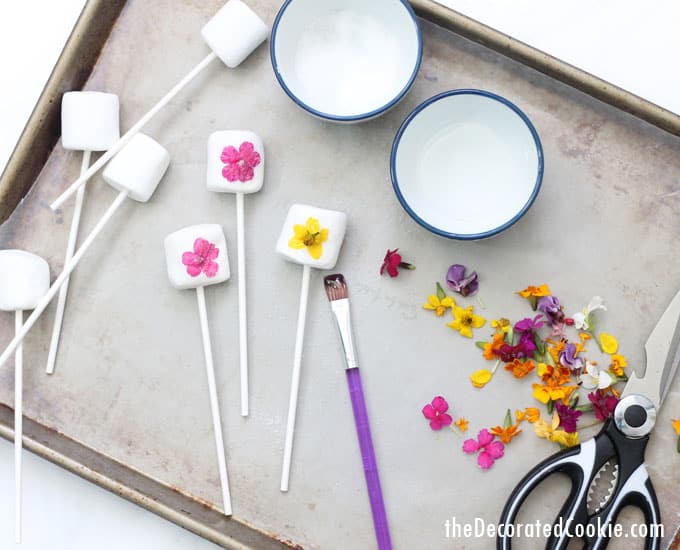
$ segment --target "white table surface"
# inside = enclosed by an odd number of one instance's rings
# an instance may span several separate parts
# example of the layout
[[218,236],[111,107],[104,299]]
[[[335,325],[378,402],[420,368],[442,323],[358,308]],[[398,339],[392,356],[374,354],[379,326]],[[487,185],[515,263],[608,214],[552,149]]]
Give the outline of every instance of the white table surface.
[[[680,5],[673,0],[661,0],[645,4],[644,10],[630,0],[602,0],[596,4],[582,0],[559,4],[534,0],[439,0],[451,7],[645,97],[680,114],[680,72],[672,70],[674,52],[680,51],[680,36],[673,28],[680,14]],[[26,452],[24,460],[24,541],[22,547],[26,549],[77,550],[95,547],[101,550],[163,548],[199,550],[215,546],[168,522]],[[23,0],[0,5],[0,55],[2,70],[0,77],[0,170],[4,167],[85,0]],[[13,547],[13,457],[11,444],[2,440],[0,444],[0,548]]]

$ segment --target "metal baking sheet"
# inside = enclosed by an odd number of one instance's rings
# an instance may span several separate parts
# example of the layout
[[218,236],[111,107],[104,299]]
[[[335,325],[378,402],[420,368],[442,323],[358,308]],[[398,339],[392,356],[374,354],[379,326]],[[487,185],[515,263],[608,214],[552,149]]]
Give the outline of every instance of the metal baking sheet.
[[[545,282],[575,311],[596,294],[605,295],[609,308],[601,327],[617,335],[633,369],[645,364],[642,343],[678,286],[679,139],[540,73],[423,20],[424,62],[410,95],[383,117],[360,125],[339,126],[312,119],[292,104],[274,80],[265,45],[234,71],[214,63],[147,127],[146,132],[169,148],[173,164],[149,204],[125,203],[74,275],[56,374],[43,374],[53,313],[50,308],[27,339],[25,395],[27,447],[227,548],[264,548],[292,544],[311,549],[371,548],[375,542],[339,347],[321,284],[321,272],[313,275],[290,493],[278,490],[301,269],[278,258],[273,251],[289,203],[303,202],[348,212],[349,230],[337,269],[345,274],[350,287],[359,352],[389,518],[396,548],[458,548],[463,542],[444,538],[446,519],[496,521],[505,499],[529,466],[555,449],[531,434],[522,434],[492,470],[482,474],[452,433],[432,434],[419,411],[436,393],[445,395],[456,413],[469,417],[472,431],[501,421],[506,409],[532,404],[528,386],[500,376],[482,391],[472,389],[467,376],[482,365],[478,350],[420,309],[423,301],[451,262],[469,264],[481,274],[485,316],[518,316],[527,310],[512,293],[527,284]],[[388,153],[399,123],[421,100],[449,88],[487,88],[515,102],[532,119],[542,139],[546,162],[543,188],[533,208],[514,228],[491,240],[465,244],[435,237],[413,223],[394,198],[389,180]],[[195,295],[170,288],[165,272],[162,238],[177,228],[205,221],[223,224],[234,262],[235,197],[208,193],[204,181],[206,139],[213,130],[254,129],[264,140],[267,156],[264,190],[246,199],[251,367],[251,418],[239,416],[237,305],[235,280],[206,290],[234,502],[234,521],[221,518],[211,507],[220,500]],[[207,53],[198,31],[222,2],[151,0],[126,3],[84,88],[119,93],[124,130]],[[47,205],[78,173],[80,157],[56,145],[27,197],[0,228],[0,248],[20,247],[45,256],[55,276],[61,269],[72,205],[54,215]],[[670,418],[679,416],[676,381],[647,453],[669,535],[680,511],[679,473]],[[88,187],[82,231],[90,229],[115,195],[97,175]],[[398,247],[418,268],[392,281],[377,276],[384,249]],[[12,404],[13,378],[9,365],[0,372],[0,403]],[[248,3],[271,25],[280,3],[258,0]],[[11,339],[11,316],[0,317],[0,347]],[[0,409],[3,436],[11,435],[9,409]],[[489,538],[465,540],[468,548],[489,548]],[[543,494],[545,503],[562,486],[553,482]]]

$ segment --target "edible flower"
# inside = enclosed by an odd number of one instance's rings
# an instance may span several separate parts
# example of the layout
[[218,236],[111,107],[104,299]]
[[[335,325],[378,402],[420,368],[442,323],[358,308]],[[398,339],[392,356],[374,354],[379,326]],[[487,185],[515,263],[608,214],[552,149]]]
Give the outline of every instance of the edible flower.
[[611,386],[614,380],[608,372],[599,370],[598,367],[589,361],[586,361],[585,371],[580,376],[581,385],[587,389],[599,388],[601,390],[605,389]]
[[560,426],[568,433],[573,433],[577,431],[577,422],[583,413],[559,402],[555,402],[555,408],[560,420]]
[[498,354],[500,349],[505,343],[505,332],[501,332],[494,334],[492,341],[484,344],[483,353],[483,357],[488,360],[494,360]]
[[677,452],[680,453],[680,420],[672,420],[672,425],[675,431],[678,436],[678,438],[676,446]]
[[468,428],[469,422],[468,420],[463,417],[460,418],[453,423],[462,431],[460,432],[466,432]]
[[452,422],[452,417],[447,413],[449,406],[446,400],[441,395],[433,398],[432,402],[424,406],[422,410],[423,416],[430,421],[429,423],[432,430],[440,430],[445,426],[449,426]]
[[382,263],[380,270],[380,275],[384,275],[385,270],[391,278],[397,277],[399,273],[398,268],[401,268],[410,270],[414,270],[415,266],[409,263],[402,261],[402,257],[398,252],[399,248],[392,250],[388,249]]
[[238,150],[232,146],[228,146],[224,148],[221,154],[221,160],[225,165],[222,170],[222,174],[224,178],[231,182],[238,181],[244,182],[252,180],[254,176],[254,167],[258,166],[261,161],[261,156],[254,148],[253,143],[246,141],[241,143]]
[[541,328],[544,324],[543,320],[543,316],[539,314],[534,317],[533,319],[529,318],[525,318],[517,322],[514,327],[514,331],[517,333],[521,333],[534,332]]
[[196,277],[203,273],[208,277],[214,277],[217,273],[219,269],[219,264],[215,261],[219,254],[219,248],[205,239],[199,237],[194,242],[193,247],[193,251],[184,252],[181,259],[186,268],[187,273],[192,277]]
[[486,319],[473,313],[473,306],[469,306],[466,308],[462,308],[458,306],[454,306],[452,309],[454,320],[446,325],[457,331],[463,336],[468,338],[472,338],[472,329],[481,327],[485,324]]
[[511,326],[510,321],[506,318],[502,318],[498,319],[495,319],[490,322],[491,327],[494,328],[497,333],[508,333]]
[[302,249],[306,248],[311,257],[318,260],[322,256],[323,250],[323,243],[328,240],[329,230],[321,227],[318,219],[310,217],[307,220],[305,225],[297,224],[293,225],[293,236],[289,241],[288,246],[293,249]]
[[538,299],[545,296],[549,296],[551,294],[549,289],[546,284],[541,284],[543,285],[535,286],[529,285],[526,289],[516,292],[521,296],[528,299],[530,303],[532,310],[536,311],[537,307]]
[[510,409],[507,409],[504,421],[503,426],[495,426],[489,430],[491,434],[498,436],[501,442],[505,444],[509,444],[513,438],[523,431],[519,427],[519,422],[512,424],[512,417]]
[[611,418],[618,403],[618,399],[614,395],[606,394],[598,388],[595,392],[588,394],[588,398],[592,404],[593,410],[597,419],[601,421]]
[[556,325],[563,322],[565,317],[559,298],[556,296],[550,295],[538,298],[537,305],[537,310],[545,314],[549,324],[554,327]]
[[611,363],[609,367],[609,372],[616,376],[620,378],[624,376],[624,372],[623,370],[627,365],[627,361],[625,356],[617,354],[613,354],[611,357]]
[[604,304],[603,299],[599,296],[595,296],[590,301],[588,305],[579,313],[575,313],[572,317],[576,328],[581,330],[592,331],[594,327],[592,315],[595,311],[600,310],[606,311],[607,309]]
[[605,333],[601,333],[599,336],[600,347],[604,353],[611,355],[615,354],[618,349],[618,343],[617,339],[613,336],[609,334]]
[[520,339],[517,345],[511,345],[507,343],[501,346],[498,351],[498,355],[503,362],[509,363],[518,358],[530,357],[536,348],[536,346],[530,334],[525,332]]
[[530,359],[523,361],[517,358],[510,363],[506,364],[505,369],[511,372],[517,378],[522,378],[535,369],[534,362]]
[[482,429],[478,434],[477,439],[468,439],[463,442],[463,451],[468,454],[472,454],[480,451],[477,457],[477,462],[481,469],[487,470],[492,467],[496,460],[500,459],[504,454],[504,446],[502,442],[498,441],[494,441],[495,437],[486,429]]
[[552,417],[551,423],[549,424],[542,418],[538,419],[534,424],[534,430],[536,435],[541,438],[544,438],[557,443],[564,447],[570,447],[578,444],[578,433],[570,433],[563,429],[562,430],[558,429],[560,425],[560,418],[556,410]]
[[583,359],[577,356],[578,350],[575,344],[571,343],[567,343],[559,354],[559,361],[564,367],[568,367],[572,372],[578,374],[583,367]]
[[471,374],[469,378],[474,386],[478,388],[482,388],[492,379],[493,373],[487,369],[480,369]]
[[569,369],[565,367],[559,366],[546,365],[544,368],[539,365],[538,374],[540,374],[544,384],[533,384],[533,396],[543,404],[547,404],[551,401],[561,401],[565,404],[568,404],[570,395],[578,387],[573,385],[567,386],[571,379]]
[[532,407],[528,407],[523,410],[519,409],[515,412],[516,421],[519,423],[525,420],[532,424],[536,422],[540,417],[540,413],[538,409]]
[[428,296],[428,302],[423,305],[423,309],[434,311],[437,317],[443,316],[447,309],[455,306],[455,302],[452,297],[446,296],[440,284],[437,281],[436,286],[436,294]]
[[465,276],[466,266],[459,264],[455,264],[450,266],[447,272],[446,280],[447,284],[451,289],[465,297],[473,295],[477,292],[479,286],[477,273],[473,270],[467,277]]

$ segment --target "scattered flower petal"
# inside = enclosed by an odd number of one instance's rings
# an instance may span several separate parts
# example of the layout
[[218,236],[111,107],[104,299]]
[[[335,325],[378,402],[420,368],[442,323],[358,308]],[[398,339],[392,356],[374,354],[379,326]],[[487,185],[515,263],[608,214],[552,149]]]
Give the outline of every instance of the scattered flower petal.
[[465,297],[473,295],[477,292],[479,285],[477,272],[473,271],[467,276],[465,276],[466,267],[459,264],[454,264],[449,267],[446,278],[447,284],[451,289]]
[[491,379],[492,375],[491,371],[485,369],[481,369],[476,371],[470,375],[470,379],[474,387],[480,388],[484,387]]
[[599,338],[600,346],[603,352],[612,355],[616,353],[618,349],[618,343],[617,339],[613,336],[609,334],[605,333],[600,333]]

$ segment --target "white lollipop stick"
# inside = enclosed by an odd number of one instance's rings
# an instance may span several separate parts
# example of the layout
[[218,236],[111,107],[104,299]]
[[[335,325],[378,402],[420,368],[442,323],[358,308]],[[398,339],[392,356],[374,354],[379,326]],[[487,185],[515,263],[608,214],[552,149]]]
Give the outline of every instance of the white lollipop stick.
[[295,204],[290,208],[276,246],[276,251],[290,261],[303,265],[303,271],[294,354],[291,386],[284,448],[280,491],[288,491],[292,459],[292,455],[300,380],[311,268],[324,269],[332,269],[336,264],[344,238],[346,227],[346,215],[342,212],[327,210],[305,205]]
[[236,193],[237,225],[237,247],[238,281],[239,321],[240,376],[241,390],[241,415],[245,417],[249,415],[248,349],[247,326],[246,274],[245,247],[244,206],[244,193]]
[[[22,519],[22,471],[23,415],[23,346],[19,345],[15,354],[15,394],[14,427],[15,474],[15,543],[21,543]],[[15,333],[20,332],[23,322],[23,311],[18,309],[15,313]]]
[[201,330],[209,392],[209,397],[222,494],[224,513],[229,516],[232,512],[223,436],[213,360],[213,356],[206,307],[204,289],[205,285],[215,285],[230,279],[230,274],[226,240],[222,227],[217,224],[203,224],[183,228],[167,236],[164,242],[168,277],[172,286],[178,289],[196,289]]
[[216,449],[223,502],[224,513],[228,516],[232,514],[231,500],[225,454],[222,428],[214,370],[212,349],[207,316],[204,289],[203,285],[196,288],[196,289],[201,330],[204,350],[206,371],[208,382],[210,403]]
[[308,299],[311,268],[309,265],[304,265],[301,288],[294,356],[292,378],[289,402],[284,451],[282,473],[280,491],[288,491],[289,483],[295,425],[301,370],[301,365]]
[[105,154],[83,175],[67,188],[50,206],[55,211],[81,186],[93,175],[170,101],[214,60],[219,57],[228,67],[233,68],[237,66],[266,39],[268,32],[266,24],[240,0],[229,0],[203,28],[201,32],[204,39],[213,52],[207,56],[181,80],[153,107]]
[[[48,354],[46,369],[46,374],[53,374],[54,370],[63,322],[63,320],[68,292],[70,278],[67,278],[60,290],[58,297],[53,329]],[[85,193],[85,188],[83,185],[77,192],[72,221],[69,233],[64,264],[68,263],[75,251]],[[87,171],[90,163],[91,152],[86,150],[83,154],[81,168],[81,175]]]
[[14,338],[0,356],[0,368],[4,365],[12,354],[16,351],[25,337],[40,317],[51,301],[69,277],[96,238],[103,229],[119,207],[120,207],[128,195],[128,191],[121,191],[80,247],[69,262],[65,265],[63,271],[57,278],[44,296],[24,323],[16,333]]

